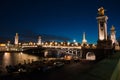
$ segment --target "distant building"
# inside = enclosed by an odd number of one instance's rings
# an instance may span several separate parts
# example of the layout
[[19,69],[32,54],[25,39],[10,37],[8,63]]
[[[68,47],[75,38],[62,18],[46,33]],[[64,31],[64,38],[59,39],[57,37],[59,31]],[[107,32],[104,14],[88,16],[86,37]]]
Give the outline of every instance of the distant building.
[[84,31],[83,36],[82,45],[81,43],[82,46],[87,44],[87,42],[85,33]]
[[0,43],[0,51],[6,51],[6,44],[2,43]]
[[14,44],[17,45],[18,45],[19,37],[17,32],[15,36],[15,40]]
[[41,45],[42,41],[41,40],[41,36],[39,36],[38,39],[38,41],[37,45]]

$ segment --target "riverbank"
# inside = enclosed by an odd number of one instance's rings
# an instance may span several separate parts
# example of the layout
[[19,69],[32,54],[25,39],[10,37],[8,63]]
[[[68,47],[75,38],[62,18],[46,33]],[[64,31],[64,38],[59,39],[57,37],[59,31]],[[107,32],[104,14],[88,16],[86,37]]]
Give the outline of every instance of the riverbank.
[[55,69],[57,70],[53,70],[49,72],[41,73],[40,72],[36,73],[37,72],[26,74],[15,74],[17,73],[10,74],[6,76],[1,77],[0,80],[111,80],[111,76],[112,76],[115,69],[118,63],[120,56],[120,52],[115,53],[114,55],[107,57],[107,58],[100,61],[96,63],[85,63],[79,62],[75,63],[65,64],[66,65],[60,68]]

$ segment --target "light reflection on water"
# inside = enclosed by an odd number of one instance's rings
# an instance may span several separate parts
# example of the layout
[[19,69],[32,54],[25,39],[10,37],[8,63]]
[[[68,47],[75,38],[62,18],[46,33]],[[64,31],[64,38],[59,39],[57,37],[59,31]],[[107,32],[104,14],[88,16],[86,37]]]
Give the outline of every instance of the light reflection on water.
[[22,64],[26,62],[27,63],[31,62],[30,63],[33,61],[36,61],[40,59],[38,56],[31,55],[20,52],[21,53],[10,53],[6,52],[4,53],[0,53],[0,65],[4,68],[8,65],[15,65],[19,63],[23,63]]

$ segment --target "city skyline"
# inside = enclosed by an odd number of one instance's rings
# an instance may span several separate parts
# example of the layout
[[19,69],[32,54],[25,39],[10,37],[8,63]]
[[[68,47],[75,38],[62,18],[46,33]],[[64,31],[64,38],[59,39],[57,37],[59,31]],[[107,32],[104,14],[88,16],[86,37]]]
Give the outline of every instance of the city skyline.
[[0,34],[0,41],[3,41],[11,39],[14,40],[15,33],[18,33],[20,36],[20,40],[22,41],[32,40],[37,41],[38,35],[40,35],[47,39],[46,40],[50,39],[53,40],[68,41],[72,41],[75,39],[76,41],[81,43],[82,41],[82,36],[84,31],[86,34],[86,39],[88,42],[89,43],[96,43],[98,38],[98,27],[96,18],[97,16],[97,9],[102,6],[105,8],[105,15],[109,16],[108,17],[108,25],[107,30],[108,28],[108,33],[110,33],[110,29],[112,25],[114,25],[116,29],[117,33],[116,33],[118,38],[119,34],[119,25],[120,25],[119,21],[120,15],[119,17],[120,11],[120,10],[117,9],[120,7],[119,4],[120,1],[116,0],[112,1],[113,0],[108,1],[98,0],[91,1],[83,0],[82,1],[76,0],[51,0],[52,1],[47,0],[41,1],[43,0],[36,1],[28,0],[30,1],[24,0],[26,1],[21,0],[16,1],[12,0],[13,1],[3,1],[0,3],[1,5],[0,10],[1,8],[0,18],[1,16],[0,23],[1,21],[0,27],[1,25]]

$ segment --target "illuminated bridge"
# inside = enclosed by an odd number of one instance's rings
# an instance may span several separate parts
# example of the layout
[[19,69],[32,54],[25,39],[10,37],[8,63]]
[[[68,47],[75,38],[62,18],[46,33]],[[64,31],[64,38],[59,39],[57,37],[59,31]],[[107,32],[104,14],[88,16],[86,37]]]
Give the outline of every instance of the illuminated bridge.
[[[42,48],[46,48],[46,50],[57,50],[58,53],[63,53],[72,54],[76,54],[76,56],[79,52],[80,54],[81,48],[81,46],[50,46],[46,45],[48,46],[44,45],[43,44]],[[29,47],[31,46],[27,47],[29,46],[26,46],[22,47],[23,52],[25,50],[36,48],[38,47],[36,46]],[[38,52],[40,52],[39,50]],[[36,52],[37,52],[37,51],[36,50]]]

